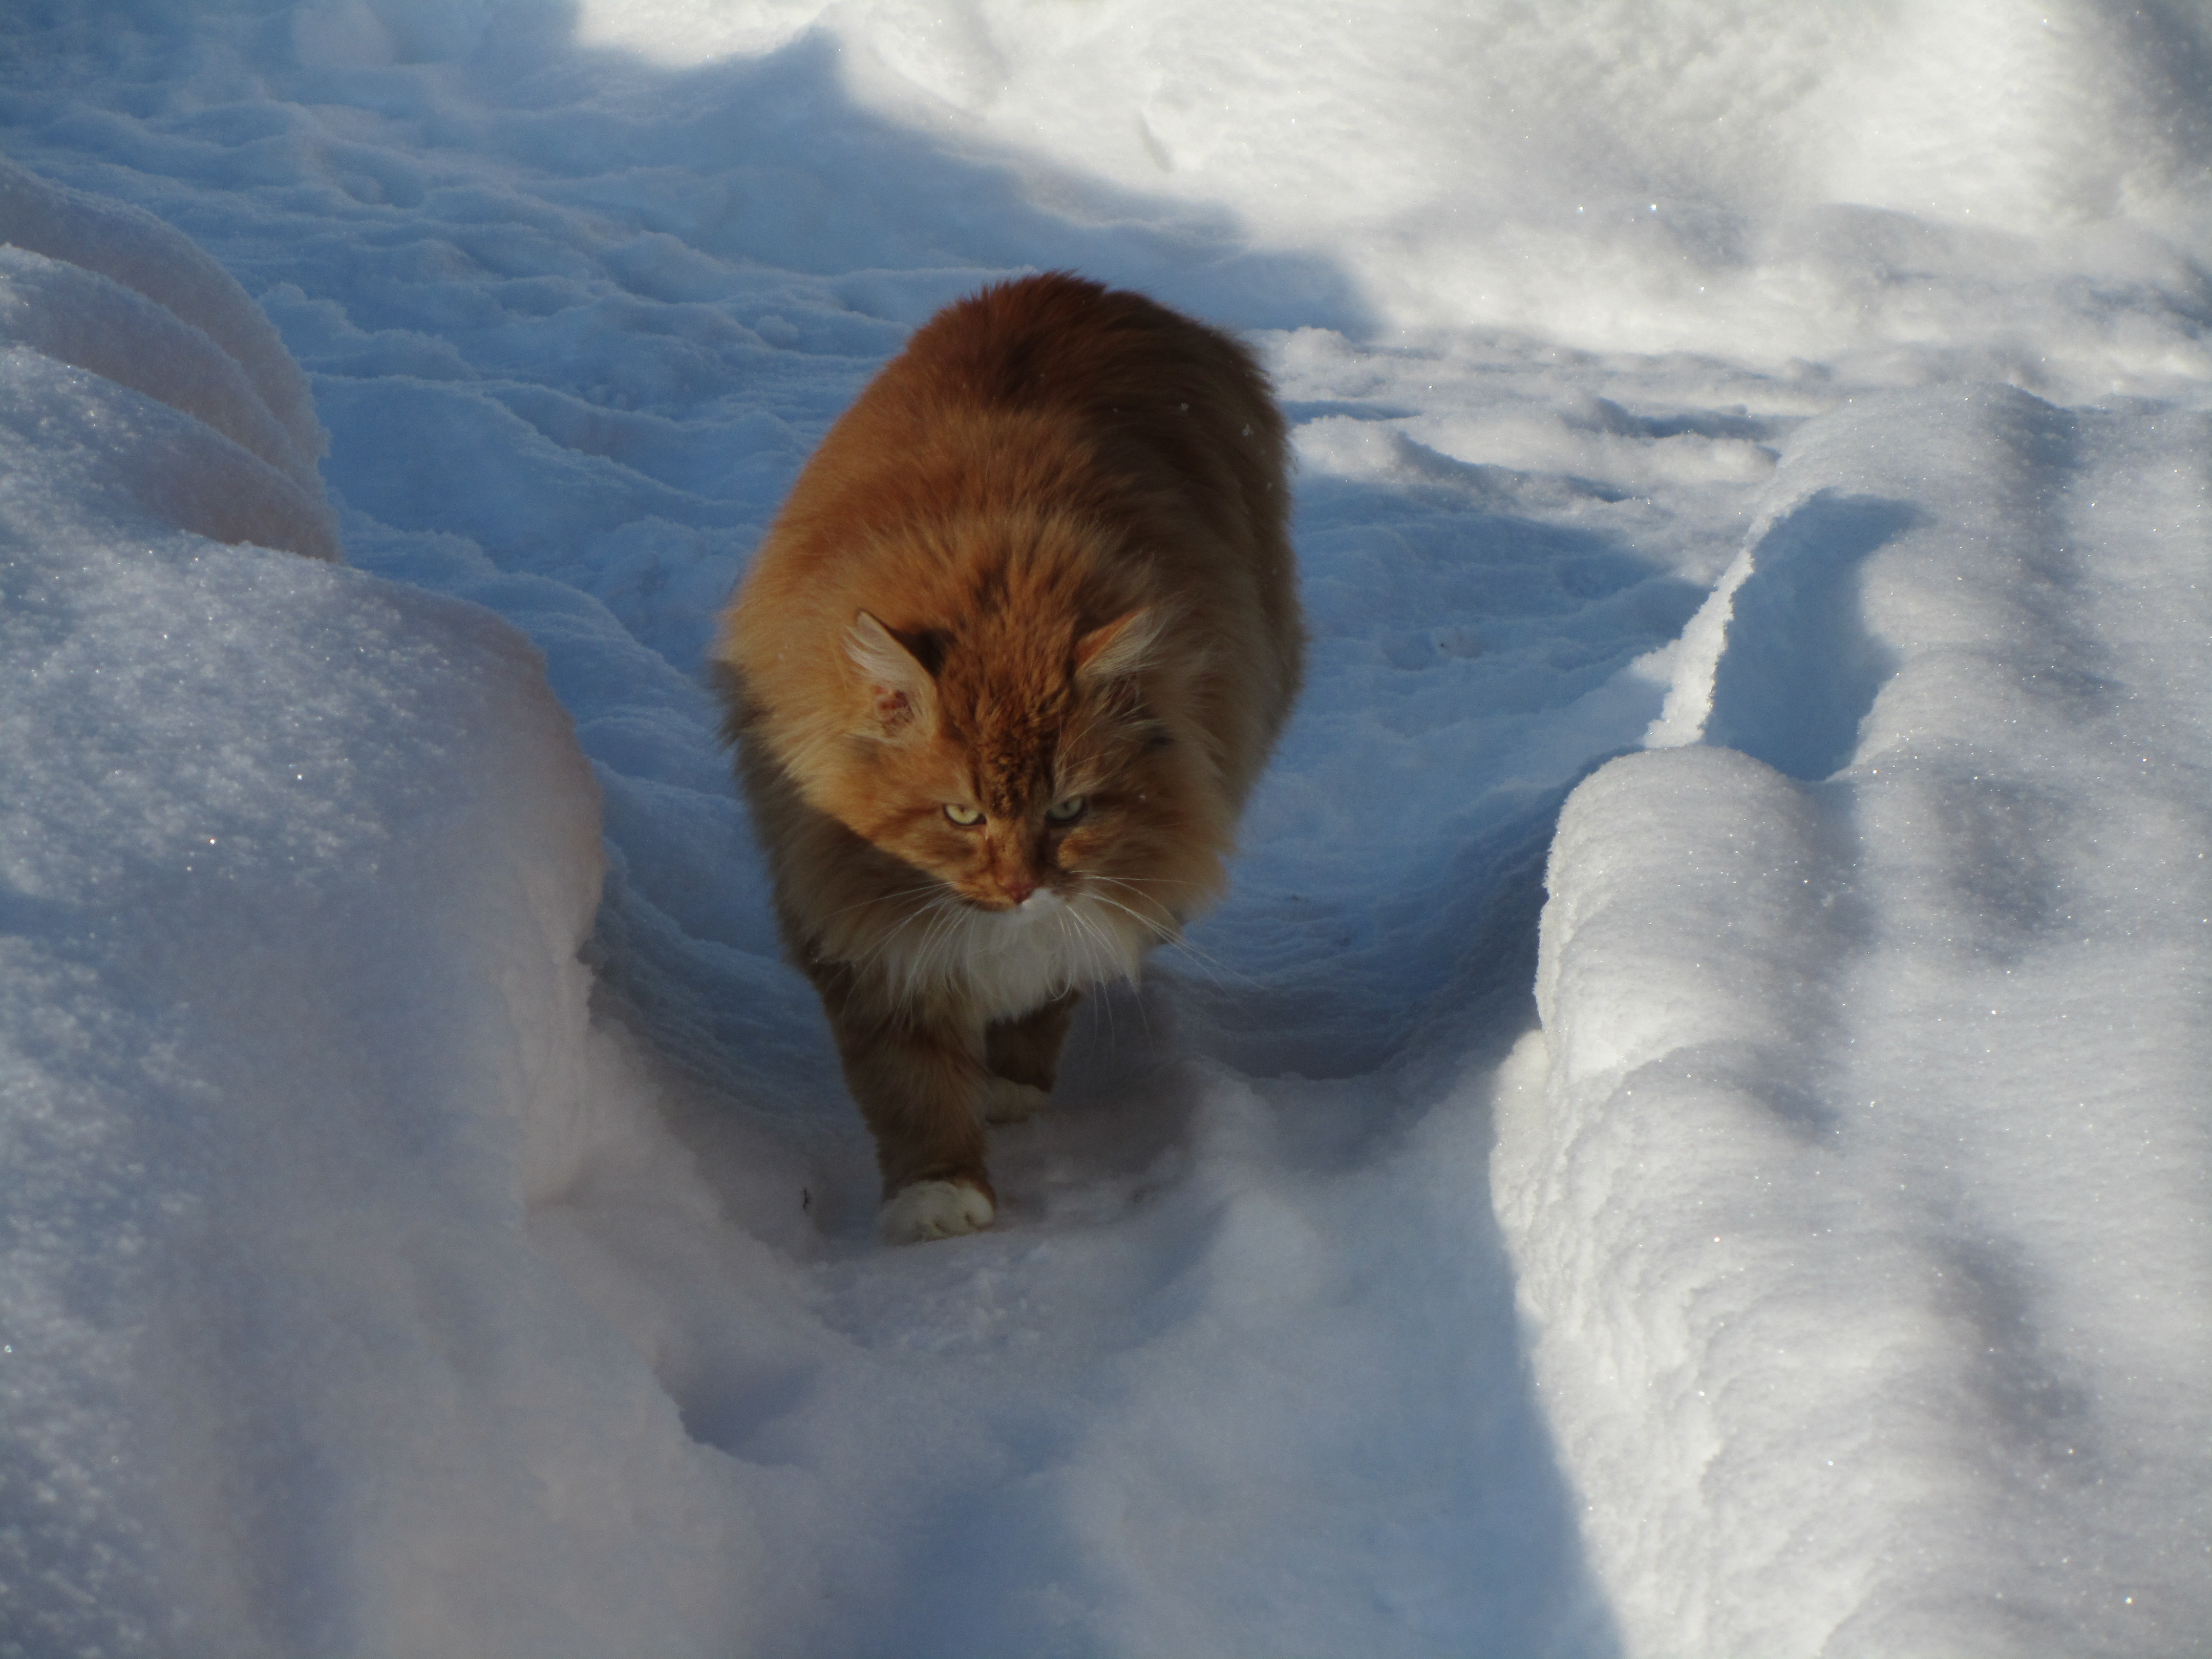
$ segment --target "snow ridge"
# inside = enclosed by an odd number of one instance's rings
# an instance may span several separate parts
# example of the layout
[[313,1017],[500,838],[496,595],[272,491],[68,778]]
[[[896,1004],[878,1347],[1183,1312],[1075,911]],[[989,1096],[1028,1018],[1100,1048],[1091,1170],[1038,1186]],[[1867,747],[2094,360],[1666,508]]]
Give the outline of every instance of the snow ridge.
[[1639,1498],[1593,1508],[1589,1533],[1627,1633],[1644,1651],[1744,1654],[1996,1650],[2184,1654],[2204,1628],[2212,1412],[2192,1381],[2212,1358],[2204,1324],[2152,1311],[2212,1305],[2212,1238],[2198,1186],[2212,1133],[2180,1079],[2211,1060],[2198,1008],[2212,973],[2207,738],[2185,710],[2203,689],[2206,594],[2142,560],[2148,529],[2197,531],[2204,510],[2197,451],[2202,418],[2063,412],[2008,388],[1966,388],[1865,398],[1797,434],[1774,488],[1796,501],[1759,540],[1728,621],[1707,733],[1740,746],[1676,749],[1613,762],[1576,792],[1553,842],[1537,991],[1545,1027],[1508,1068],[1492,1183],[1539,1335],[1535,1366],[1582,1489]]

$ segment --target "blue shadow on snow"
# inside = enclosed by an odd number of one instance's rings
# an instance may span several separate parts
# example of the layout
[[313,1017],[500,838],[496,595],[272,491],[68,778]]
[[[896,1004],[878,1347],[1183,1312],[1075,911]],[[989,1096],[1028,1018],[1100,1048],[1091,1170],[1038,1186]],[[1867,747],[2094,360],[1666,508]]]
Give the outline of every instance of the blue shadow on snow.
[[1923,514],[1905,502],[1821,490],[1808,497],[1767,530],[1753,551],[1752,571],[1735,592],[1724,650],[1717,666],[1705,741],[1736,749],[1799,781],[1818,781],[1847,764],[1856,750],[1861,723],[1896,665],[1893,654],[1868,634],[1860,607],[1859,568],[1869,556],[1923,523]]

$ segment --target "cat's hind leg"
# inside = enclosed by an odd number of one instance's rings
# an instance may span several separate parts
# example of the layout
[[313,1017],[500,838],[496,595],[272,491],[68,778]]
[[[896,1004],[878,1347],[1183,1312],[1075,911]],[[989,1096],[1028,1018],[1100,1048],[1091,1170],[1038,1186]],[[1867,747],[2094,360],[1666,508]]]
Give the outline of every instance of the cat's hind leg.
[[991,1075],[985,1088],[984,1118],[992,1124],[1024,1121],[1049,1103],[1059,1058],[1080,993],[1069,992],[1019,1018],[992,1024],[986,1031],[986,1064]]
[[994,1074],[985,1080],[982,1109],[983,1121],[991,1126],[1024,1122],[1052,1103],[1050,1091]]

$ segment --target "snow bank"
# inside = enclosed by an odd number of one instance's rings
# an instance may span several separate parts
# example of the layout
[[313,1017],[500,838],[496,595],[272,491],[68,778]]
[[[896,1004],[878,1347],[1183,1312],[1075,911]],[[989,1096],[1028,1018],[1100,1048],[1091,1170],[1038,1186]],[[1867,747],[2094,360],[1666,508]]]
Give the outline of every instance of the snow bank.
[[0,157],[0,345],[11,391],[6,407],[20,470],[45,475],[65,466],[81,481],[74,495],[136,507],[152,522],[190,529],[220,541],[249,541],[328,559],[337,556],[337,529],[314,467],[325,443],[306,382],[270,325],[233,279],[185,238],[149,215],[45,182]]
[[1537,991],[1545,1027],[1508,1068],[1492,1180],[1537,1338],[1536,1375],[1588,1510],[1585,1531],[1637,1651],[1713,1654],[2193,1653],[2212,1620],[2212,1129],[2203,1108],[2212,970],[2212,742],[2206,738],[2205,417],[2153,410],[2063,411],[2009,390],[1965,387],[1860,399],[1796,434],[1746,556],[1708,605],[1717,659],[1686,649],[1672,711],[1717,744],[1616,760],[1570,799],[1553,849]]
[[527,1238],[525,1200],[556,1195],[650,1091],[617,1037],[590,1023],[579,948],[592,921],[602,865],[592,781],[527,641],[477,609],[216,535],[332,555],[331,519],[311,465],[320,439],[299,376],[238,287],[165,226],[10,172],[0,175],[7,234],[53,252],[0,248],[0,311],[13,339],[0,370],[0,1645],[15,1653],[677,1653],[726,1628],[724,1573],[744,1548],[725,1487],[638,1357],[573,1295]]

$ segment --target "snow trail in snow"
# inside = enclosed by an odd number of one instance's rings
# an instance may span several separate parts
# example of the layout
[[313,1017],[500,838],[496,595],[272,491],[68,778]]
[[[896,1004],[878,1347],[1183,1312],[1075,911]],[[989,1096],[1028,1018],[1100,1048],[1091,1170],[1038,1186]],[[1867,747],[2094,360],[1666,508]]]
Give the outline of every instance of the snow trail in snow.
[[[8,152],[77,197],[0,174],[0,205],[64,201],[0,253],[9,629],[48,672],[9,682],[11,1018],[8,1401],[1,1604],[49,1650],[683,1653],[2191,1651],[2206,1616],[2203,979],[2204,30],[2178,9],[1579,8],[1064,5],[228,0],[210,8],[24,6],[0,21]],[[781,963],[696,665],[714,612],[811,443],[915,322],[983,281],[1057,264],[1136,286],[1255,339],[1295,422],[1314,683],[1250,817],[1235,896],[1133,995],[1091,1012],[1060,1107],[999,1137],[1006,1212],[992,1235],[907,1253],[872,1245],[872,1175],[808,988]],[[330,550],[316,423],[349,571],[199,539]]]

